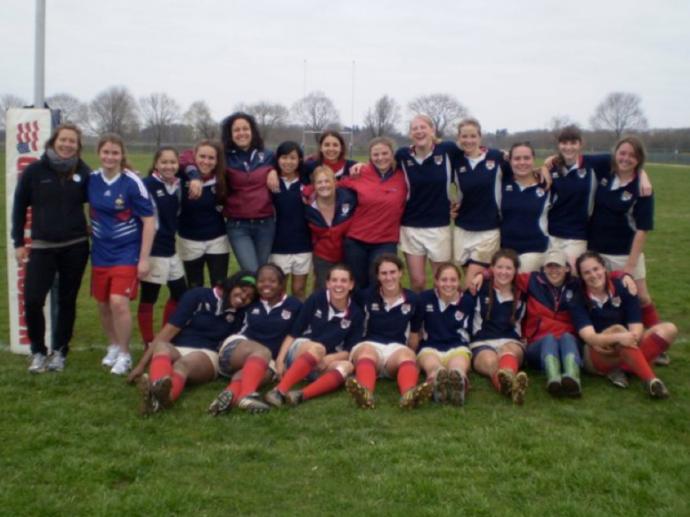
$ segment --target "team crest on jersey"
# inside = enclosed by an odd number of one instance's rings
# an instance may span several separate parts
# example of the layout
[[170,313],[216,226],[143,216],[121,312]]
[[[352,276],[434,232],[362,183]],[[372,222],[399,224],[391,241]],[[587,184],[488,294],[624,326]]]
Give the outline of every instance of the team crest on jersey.
[[216,188],[214,184],[210,189],[213,194],[217,193],[216,192]]
[[632,193],[631,193],[627,191],[623,191],[621,198],[622,201],[626,202],[631,200],[633,196]]
[[403,303],[401,307],[401,313],[405,315],[407,315],[411,310],[411,305],[408,303]]
[[542,197],[546,194],[545,193],[544,189],[540,187],[536,189],[536,193],[537,197]]
[[463,317],[464,319],[464,313],[461,311],[459,310],[455,312],[455,317],[456,321],[462,321]]
[[508,192],[512,192],[513,190],[513,186],[511,185],[506,185],[505,191]]
[[493,160],[487,160],[486,163],[486,169],[490,171],[494,169],[496,165],[495,161]]
[[438,155],[434,156],[434,161],[436,165],[441,165],[443,162],[443,156],[441,155]]
[[371,310],[374,311],[379,311],[380,309],[380,307],[378,303],[372,303],[371,306]]
[[414,164],[412,160],[408,159],[407,162],[407,166],[410,167],[414,166]]
[[110,190],[106,190],[104,193],[104,196],[107,197],[111,197],[111,192]]
[[228,323],[232,323],[235,319],[235,314],[231,312],[230,312],[226,314],[225,318]]
[[156,190],[156,193],[157,197],[164,197],[165,195],[164,191],[159,189],[160,190]]
[[572,300],[573,296],[573,291],[569,289],[565,291],[565,297],[568,302]]
[[315,317],[318,318],[322,318],[322,311],[319,309],[317,309],[314,314]]
[[286,309],[282,311],[281,314],[282,319],[287,320],[288,320],[291,318],[292,314],[292,312]]
[[251,311],[251,314],[256,315],[260,314],[261,310],[257,307],[255,308]]
[[346,215],[349,213],[351,205],[348,203],[344,203],[341,208],[341,213],[342,215]]
[[427,304],[425,310],[427,312],[434,312],[434,308],[433,304]]
[[611,300],[612,305],[617,308],[620,307],[621,303],[621,298],[618,296],[614,297]]
[[586,176],[587,172],[587,170],[583,168],[579,168],[581,169],[578,169],[577,173],[580,178],[584,178]]
[[600,183],[603,187],[606,187],[608,184],[608,179],[603,177]]
[[466,166],[461,166],[459,170],[459,173],[463,173],[467,172],[467,170]]
[[117,197],[114,203],[116,209],[120,209],[124,208],[124,204],[125,205],[123,197],[121,195]]
[[78,174],[74,174],[72,177],[73,181],[77,183],[79,183],[81,182],[81,178]]
[[556,179],[560,177],[560,176],[559,172],[553,172],[552,175],[553,179]]
[[259,151],[258,156],[259,161],[263,162],[264,160],[264,153]]
[[351,324],[351,320],[346,319],[342,319],[340,324],[341,328],[345,330],[349,328]]

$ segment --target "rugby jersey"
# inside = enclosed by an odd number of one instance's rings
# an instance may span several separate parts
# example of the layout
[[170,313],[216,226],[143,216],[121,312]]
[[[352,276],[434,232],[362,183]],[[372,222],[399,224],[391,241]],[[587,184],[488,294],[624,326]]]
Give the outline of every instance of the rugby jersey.
[[147,177],[143,181],[154,203],[156,223],[156,231],[150,256],[165,257],[172,257],[175,253],[175,240],[178,224],[178,216],[180,209],[180,199],[181,195],[180,182],[176,177],[173,184],[165,182],[159,174],[155,171]]
[[393,343],[406,344],[410,333],[419,333],[421,325],[421,313],[418,306],[418,295],[410,290],[404,289],[396,302],[389,306],[385,301],[378,286],[373,286],[357,292],[356,299],[357,303],[364,311],[365,316],[364,329],[364,340],[385,344]]
[[300,179],[296,179],[288,184],[284,179],[280,177],[280,191],[272,194],[276,215],[276,226],[272,252],[276,254],[291,254],[312,252],[311,233],[305,215],[305,208],[302,196],[302,183]]
[[302,304],[300,300],[292,296],[285,295],[277,304],[270,306],[264,300],[258,300],[246,308],[244,322],[240,333],[249,339],[256,341],[270,349],[273,359],[277,356],[283,341],[290,331],[299,314]]
[[420,349],[430,347],[443,352],[461,346],[467,346],[470,340],[472,311],[474,306],[474,301],[471,295],[467,292],[461,294],[456,302],[446,304],[440,297],[434,288],[420,293],[418,304],[422,319],[422,334],[420,344]]
[[543,185],[537,184],[527,187],[523,187],[513,179],[504,176],[502,187],[500,203],[501,211],[501,247],[513,249],[519,254],[546,251],[549,241],[547,231],[547,216],[549,201],[549,194],[545,189]]
[[521,340],[521,321],[525,313],[526,305],[520,296],[513,311],[513,297],[505,299],[495,290],[493,303],[489,312],[489,292],[491,282],[487,281],[473,298],[472,329],[473,341],[491,340],[503,338]]
[[642,322],[642,316],[638,297],[631,294],[623,284],[621,280],[616,278],[611,278],[607,287],[607,298],[602,302],[592,297],[586,292],[580,296],[579,303],[573,303],[570,308],[570,312],[575,328],[579,331],[588,326],[593,326],[596,332],[601,332],[613,325],[619,324],[624,326]]
[[455,220],[455,225],[469,231],[484,231],[498,228],[500,223],[500,217],[498,200],[502,183],[504,159],[502,151],[493,149],[482,149],[483,153],[482,159],[472,167],[469,159],[464,155],[455,171],[455,179],[458,186],[460,207]]
[[189,184],[192,179],[187,172],[180,172],[179,176],[181,180],[181,195],[179,219],[179,236],[185,239],[202,242],[215,239],[226,234],[225,224],[222,213],[222,206],[218,205],[216,197],[216,178],[212,177],[202,181],[202,195],[197,199],[189,199]]

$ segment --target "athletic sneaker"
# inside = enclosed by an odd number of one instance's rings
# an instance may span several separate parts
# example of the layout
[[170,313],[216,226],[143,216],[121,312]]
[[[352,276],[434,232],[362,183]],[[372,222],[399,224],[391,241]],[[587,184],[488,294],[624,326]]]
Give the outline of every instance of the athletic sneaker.
[[354,377],[350,377],[346,382],[346,389],[350,395],[351,395],[358,407],[365,409],[375,409],[375,402],[373,394],[369,389],[365,387]]
[[449,396],[450,382],[449,373],[446,368],[440,368],[434,380],[432,398],[434,402],[441,403],[445,403],[449,401]]
[[667,352],[663,352],[660,354],[654,359],[653,364],[657,366],[666,366],[670,365],[671,360],[669,355]]
[[658,378],[655,378],[650,381],[646,385],[649,395],[653,398],[660,399],[664,399],[669,397],[669,393],[666,387],[662,381]]
[[171,377],[165,376],[152,383],[150,388],[152,397],[157,401],[160,406],[160,409],[169,409],[173,403],[171,396],[172,382]]
[[209,406],[208,411],[211,415],[216,416],[226,412],[230,411],[232,407],[233,393],[224,389]]
[[500,389],[500,393],[507,396],[511,396],[514,383],[515,374],[512,370],[506,369],[502,369],[498,371],[498,377]]
[[290,406],[296,406],[300,404],[304,401],[303,394],[302,390],[293,390],[288,392],[285,396],[285,402]]
[[449,387],[447,391],[448,401],[451,405],[458,406],[463,406],[465,402],[465,398],[467,381],[463,373],[457,369],[452,369],[449,373],[448,377],[449,383]]
[[272,406],[276,407],[280,407],[285,404],[285,397],[277,388],[273,388],[264,395],[264,400]]
[[238,408],[253,414],[264,413],[270,411],[271,406],[261,400],[259,394],[255,392],[239,400],[238,404]]
[[60,372],[64,370],[66,363],[66,358],[60,351],[54,351],[50,357],[47,363],[47,371]]
[[611,371],[607,376],[608,380],[615,386],[624,389],[628,388],[629,384],[629,380],[628,380],[627,376],[623,370],[617,368]]
[[101,362],[102,366],[112,368],[115,364],[117,360],[120,353],[120,348],[117,344],[108,346],[106,355],[103,358]]
[[28,371],[34,374],[41,373],[45,372],[47,359],[45,355],[41,353],[37,353],[32,355],[32,359],[29,368],[28,366]]
[[409,389],[401,396],[399,404],[402,409],[412,409],[417,407],[426,400],[430,399],[433,391],[433,386],[427,382],[421,384]]
[[517,405],[522,405],[524,402],[524,397],[529,383],[527,374],[523,371],[517,373],[514,377],[511,393],[513,403]]
[[127,374],[131,369],[132,363],[132,359],[130,354],[124,354],[120,353],[110,371],[111,374],[118,375],[122,376]]

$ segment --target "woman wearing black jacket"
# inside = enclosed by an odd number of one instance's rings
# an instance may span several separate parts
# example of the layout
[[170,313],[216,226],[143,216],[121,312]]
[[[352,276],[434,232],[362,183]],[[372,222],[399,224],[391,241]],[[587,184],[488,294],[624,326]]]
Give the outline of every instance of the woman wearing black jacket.
[[[87,185],[90,169],[80,158],[82,146],[80,129],[74,125],[66,123],[57,127],[45,145],[45,152],[40,159],[27,167],[19,179],[15,190],[12,220],[12,234],[17,262],[26,268],[24,295],[26,325],[31,343],[32,360],[29,372],[63,371],[76,316],[76,300],[89,254],[87,228],[83,205],[87,200]],[[43,314],[43,305],[57,273],[58,275],[58,315],[55,322],[53,355],[48,359],[45,341],[45,320]],[[25,244],[24,230],[27,207],[32,207],[30,251]]]

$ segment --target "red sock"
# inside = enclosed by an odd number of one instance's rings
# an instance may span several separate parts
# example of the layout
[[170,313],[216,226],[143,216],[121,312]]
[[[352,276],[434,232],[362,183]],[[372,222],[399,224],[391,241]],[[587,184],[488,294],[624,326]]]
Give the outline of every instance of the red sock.
[[237,396],[237,401],[252,393],[256,392],[262,381],[268,367],[267,361],[260,357],[255,356],[251,356],[246,360],[242,369],[241,388]]
[[233,395],[233,400],[237,400],[239,394],[241,390],[241,381],[242,383],[241,377],[236,379],[234,377],[231,381],[226,387],[224,391],[230,391]]
[[[590,347],[589,352],[592,365],[596,371],[603,374],[607,374],[619,366],[609,363],[600,352]],[[620,367],[626,371],[625,365],[621,363]]]
[[164,325],[168,322],[170,317],[176,309],[177,305],[177,301],[172,298],[169,298],[164,307],[163,318],[162,324]]
[[415,361],[409,360],[407,361],[403,361],[399,366],[397,373],[397,383],[401,395],[405,393],[416,385],[419,377],[419,369]]
[[177,371],[173,371],[172,377],[171,400],[176,401],[182,392],[186,383],[187,377]]
[[653,303],[650,303],[641,307],[642,313],[642,323],[645,328],[650,328],[657,324],[661,322],[655,307]]
[[493,385],[497,391],[501,392],[501,387],[498,375],[499,370],[509,370],[516,374],[519,368],[519,360],[515,355],[511,354],[505,354],[500,356],[498,360],[498,367],[491,377],[491,381]]
[[284,374],[283,377],[277,387],[278,391],[284,394],[295,384],[308,376],[311,371],[315,368],[318,363],[318,359],[311,354],[305,352],[296,359],[290,367]]
[[656,333],[651,333],[643,339],[639,347],[647,361],[651,362],[668,349],[671,344]]
[[631,347],[620,347],[620,355],[622,360],[630,369],[637,376],[644,381],[648,381],[656,377],[640,349]]
[[304,388],[303,393],[303,399],[308,400],[334,391],[340,387],[344,382],[344,378],[340,372],[336,369],[329,371],[322,375],[316,380]]
[[372,393],[374,392],[376,384],[377,372],[376,364],[374,360],[368,358],[364,358],[358,360],[355,366],[355,376],[360,385],[368,389]]
[[150,367],[150,381],[154,382],[164,377],[172,375],[173,371],[172,362],[170,356],[166,354],[157,354],[152,356]]
[[147,303],[140,303],[138,307],[137,314],[139,329],[143,340],[146,345],[152,342],[154,337],[153,326],[153,304]]

